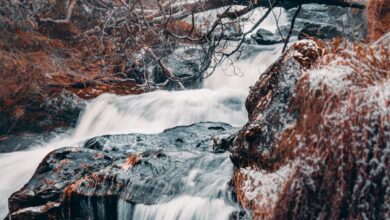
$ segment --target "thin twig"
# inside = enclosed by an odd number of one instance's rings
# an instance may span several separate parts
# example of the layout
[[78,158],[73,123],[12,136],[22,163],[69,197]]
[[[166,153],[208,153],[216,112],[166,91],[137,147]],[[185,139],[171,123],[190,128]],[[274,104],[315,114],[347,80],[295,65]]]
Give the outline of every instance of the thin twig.
[[301,1],[301,2],[298,7],[297,11],[295,13],[293,18],[291,22],[291,25],[286,39],[282,52],[283,54],[287,48],[289,41],[290,38],[292,34],[294,28],[296,17],[297,19],[298,14],[299,14],[302,7],[302,0]]

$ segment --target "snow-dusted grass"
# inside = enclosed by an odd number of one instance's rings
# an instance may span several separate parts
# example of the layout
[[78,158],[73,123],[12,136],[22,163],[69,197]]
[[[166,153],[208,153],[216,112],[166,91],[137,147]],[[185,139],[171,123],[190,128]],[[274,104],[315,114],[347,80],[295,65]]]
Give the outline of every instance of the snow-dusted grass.
[[344,91],[342,90],[347,89],[351,86],[351,82],[348,80],[346,80],[346,77],[350,75],[353,71],[350,67],[342,65],[332,64],[331,65],[321,68],[322,69],[313,70],[309,74],[309,83],[311,87],[311,89],[314,89],[319,88],[321,84],[323,84],[336,91]]
[[293,109],[300,113],[295,127],[287,131],[280,143],[279,148],[294,148],[291,160],[299,161],[296,171],[281,195],[275,209],[274,217],[280,219],[293,217],[297,219],[317,218],[332,219],[388,219],[390,214],[390,76],[389,72],[390,64],[390,45],[378,45],[370,46],[362,44],[355,44],[326,55],[323,63],[303,75],[298,84]]
[[256,215],[265,218],[270,217],[269,215],[275,207],[279,197],[282,191],[285,186],[287,181],[293,173],[294,169],[294,165],[288,164],[273,172],[269,172],[265,170],[261,170],[253,168],[243,168],[239,171],[241,172],[243,181],[241,187],[244,193],[245,200],[249,203],[255,204],[255,209]]
[[236,191],[245,208],[251,208],[255,219],[390,219],[390,54],[390,44],[377,44],[372,45],[356,44],[342,49],[338,48],[326,54],[323,61],[301,76],[297,85],[291,111],[300,113],[296,123],[283,131],[278,139],[276,148],[271,151],[271,157],[280,159],[267,163],[274,163],[268,171],[249,168],[239,170],[236,175],[235,184],[241,187]]

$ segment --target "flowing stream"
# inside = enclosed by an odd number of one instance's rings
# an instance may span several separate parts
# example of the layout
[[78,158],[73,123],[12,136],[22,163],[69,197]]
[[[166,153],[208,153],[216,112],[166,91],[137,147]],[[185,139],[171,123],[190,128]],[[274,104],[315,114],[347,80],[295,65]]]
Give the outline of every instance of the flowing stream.
[[[36,168],[44,156],[55,149],[66,146],[79,146],[81,142],[93,137],[109,134],[127,134],[131,133],[152,134],[160,133],[166,129],[177,126],[209,121],[227,123],[237,127],[243,125],[247,120],[247,115],[244,105],[250,86],[256,82],[262,72],[279,57],[281,50],[281,45],[267,46],[251,46],[245,49],[249,53],[246,57],[237,61],[233,67],[229,63],[225,63],[215,71],[213,75],[204,82],[204,88],[195,90],[179,91],[159,91],[137,95],[119,96],[108,94],[101,95],[90,102],[80,116],[76,127],[58,135],[47,142],[29,148],[29,150],[0,154],[0,219],[8,213],[7,202],[8,197],[23,186],[30,179]],[[128,219],[132,217],[136,219],[227,219],[235,208],[215,194],[226,193],[226,184],[231,178],[233,171],[233,167],[227,154],[221,154],[210,158],[206,157],[197,158],[201,165],[188,166],[190,170],[180,169],[176,172],[185,172],[186,180],[189,184],[184,190],[192,191],[156,205],[138,205],[130,210],[129,205],[124,201],[120,201],[118,207],[118,219]],[[275,32],[272,21],[268,21]],[[194,158],[188,161],[193,162]]]

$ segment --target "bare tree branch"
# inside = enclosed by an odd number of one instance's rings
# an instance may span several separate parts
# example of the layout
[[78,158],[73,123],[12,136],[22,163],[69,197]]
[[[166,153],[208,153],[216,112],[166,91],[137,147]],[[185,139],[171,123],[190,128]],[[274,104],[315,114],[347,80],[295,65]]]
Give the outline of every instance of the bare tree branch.
[[282,52],[283,54],[287,48],[289,41],[290,38],[294,28],[295,22],[296,19],[301,10],[302,6],[302,5],[301,3],[298,7],[297,11],[295,13],[291,22],[291,25],[286,39],[285,42]]

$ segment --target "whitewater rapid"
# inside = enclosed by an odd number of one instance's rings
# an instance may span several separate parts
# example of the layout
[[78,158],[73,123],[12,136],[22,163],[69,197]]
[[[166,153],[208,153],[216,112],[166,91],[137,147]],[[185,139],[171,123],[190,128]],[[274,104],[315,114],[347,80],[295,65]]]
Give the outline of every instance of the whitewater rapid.
[[[58,135],[45,143],[35,146],[31,146],[29,150],[0,154],[0,219],[8,213],[7,202],[8,197],[23,186],[31,177],[39,163],[50,152],[61,147],[70,146],[78,147],[79,143],[93,137],[108,134],[117,134],[140,133],[149,134],[161,132],[166,129],[177,126],[209,121],[227,123],[237,127],[245,124],[247,120],[247,115],[244,105],[250,86],[256,82],[262,72],[277,59],[281,52],[281,45],[264,48],[260,46],[251,46],[246,49],[256,51],[244,59],[236,60],[233,67],[229,61],[218,67],[212,76],[206,79],[202,89],[182,91],[158,91],[137,95],[119,96],[111,94],[104,94],[91,101],[80,115],[76,126],[64,133]],[[142,216],[146,215],[144,210],[149,209],[149,215],[155,216],[164,209],[170,209],[177,218],[182,210],[189,209],[184,205],[190,200],[199,206],[192,207],[195,211],[185,213],[200,213],[195,210],[200,210],[205,213],[196,219],[215,219],[215,213],[227,213],[223,209],[230,209],[222,205],[223,201],[219,200],[209,200],[203,197],[184,197],[175,199],[166,203],[148,207],[140,205],[136,211],[135,216]],[[233,167],[226,156],[226,173],[215,180],[224,181],[231,177]],[[122,219],[126,219],[126,212],[122,211]],[[219,215],[219,219],[226,219],[229,217]],[[164,219],[172,219],[163,213]],[[183,219],[188,219],[192,216],[182,216]],[[122,203],[119,207],[123,208],[127,205]],[[148,219],[146,216],[141,219]]]

